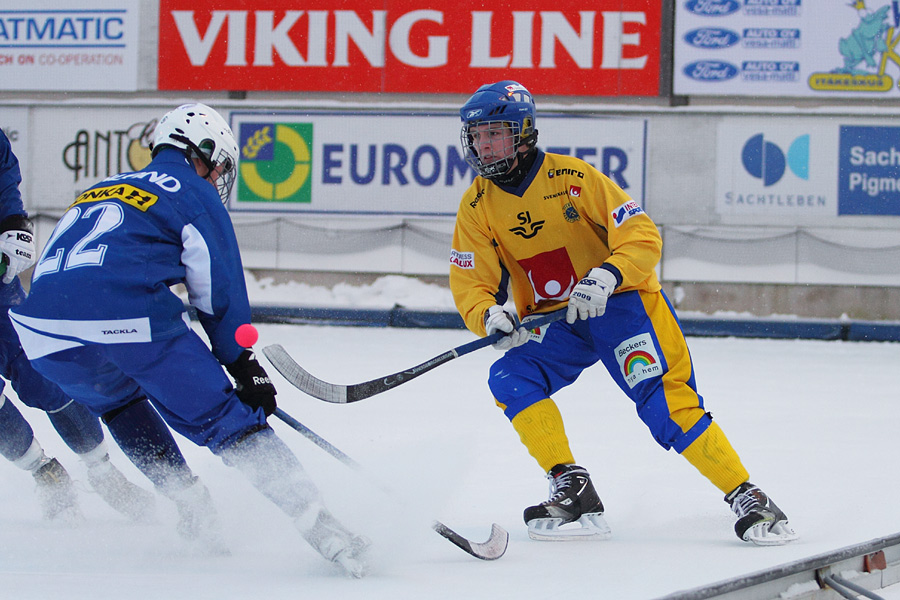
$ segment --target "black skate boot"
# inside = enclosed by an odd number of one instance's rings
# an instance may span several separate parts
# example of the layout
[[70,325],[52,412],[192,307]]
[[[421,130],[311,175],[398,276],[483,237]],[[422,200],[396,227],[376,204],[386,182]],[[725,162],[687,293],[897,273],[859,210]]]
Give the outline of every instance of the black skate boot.
[[740,539],[759,545],[783,545],[800,537],[790,527],[786,516],[761,489],[749,482],[745,482],[726,496],[725,501],[730,505],[733,512],[739,517],[735,525],[735,532]]
[[72,524],[82,521],[83,517],[78,505],[77,498],[73,482],[65,468],[55,458],[45,459],[40,466],[32,474],[37,485],[37,490],[41,501],[44,517],[49,520],[58,521]]
[[[550,481],[550,498],[538,505],[525,508],[524,519],[528,527],[529,537],[536,540],[554,541],[571,540],[594,540],[609,539],[611,532],[603,517],[604,507],[592,483],[588,472],[582,467],[575,465],[555,465],[546,476]],[[581,527],[559,528],[569,523],[577,523]]]

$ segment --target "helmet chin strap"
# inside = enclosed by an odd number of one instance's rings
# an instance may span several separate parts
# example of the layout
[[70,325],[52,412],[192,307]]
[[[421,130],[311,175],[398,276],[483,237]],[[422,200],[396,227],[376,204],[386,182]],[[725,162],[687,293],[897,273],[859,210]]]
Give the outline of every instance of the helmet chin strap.
[[518,152],[517,157],[518,159],[513,167],[504,174],[493,177],[490,179],[499,184],[508,186],[517,187],[526,177],[534,162],[537,152],[533,145],[526,150]]
[[195,143],[185,136],[171,133],[170,138],[185,144],[191,149],[192,153],[200,159],[207,168],[207,175],[203,178],[208,179],[210,175],[215,170],[216,166],[212,161]]

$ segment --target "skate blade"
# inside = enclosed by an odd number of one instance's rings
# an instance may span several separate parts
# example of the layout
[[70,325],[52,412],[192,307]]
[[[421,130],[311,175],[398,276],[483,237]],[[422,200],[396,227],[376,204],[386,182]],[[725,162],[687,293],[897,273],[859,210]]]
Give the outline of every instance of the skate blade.
[[539,541],[599,541],[611,539],[612,533],[601,513],[590,513],[583,515],[576,521],[563,525],[563,520],[559,518],[552,518],[534,519],[528,523],[528,534],[531,539]]
[[799,535],[795,533],[786,521],[779,521],[769,528],[768,523],[762,523],[747,530],[744,535],[744,540],[759,546],[778,546],[787,544],[799,538]]
[[369,551],[372,543],[369,539],[363,536],[357,536],[348,548],[342,551],[334,558],[334,562],[340,565],[344,570],[347,576],[355,579],[359,579],[364,577],[370,573],[371,569],[368,558]]
[[362,578],[369,574],[370,570],[370,566],[365,560],[348,556],[340,556],[334,560],[342,567],[346,575],[351,578],[358,579]]

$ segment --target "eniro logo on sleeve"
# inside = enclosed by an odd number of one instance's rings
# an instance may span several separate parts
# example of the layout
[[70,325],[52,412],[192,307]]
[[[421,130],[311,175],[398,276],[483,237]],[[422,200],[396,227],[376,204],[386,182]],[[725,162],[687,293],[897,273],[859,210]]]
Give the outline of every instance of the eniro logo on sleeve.
[[450,264],[458,267],[462,269],[474,269],[474,253],[470,252],[461,252],[451,248]]
[[643,333],[626,340],[616,347],[614,351],[624,379],[630,388],[634,388],[639,382],[649,378],[662,375],[662,368],[658,353],[649,333]]

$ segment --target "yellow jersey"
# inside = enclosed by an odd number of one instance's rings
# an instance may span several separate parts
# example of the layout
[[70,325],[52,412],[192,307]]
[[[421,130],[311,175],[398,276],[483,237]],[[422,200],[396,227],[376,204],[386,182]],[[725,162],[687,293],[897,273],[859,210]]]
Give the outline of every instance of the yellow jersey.
[[539,151],[523,184],[513,190],[478,176],[463,195],[457,215],[450,258],[450,286],[458,310],[470,331],[485,336],[483,317],[490,305],[506,303],[508,285],[520,319],[532,314],[549,312],[565,305],[572,289],[589,270],[604,263],[617,269],[623,280],[616,292],[632,290],[659,291],[660,285],[655,270],[660,259],[662,242],[657,227],[637,203],[612,181],[591,165],[574,157]]

